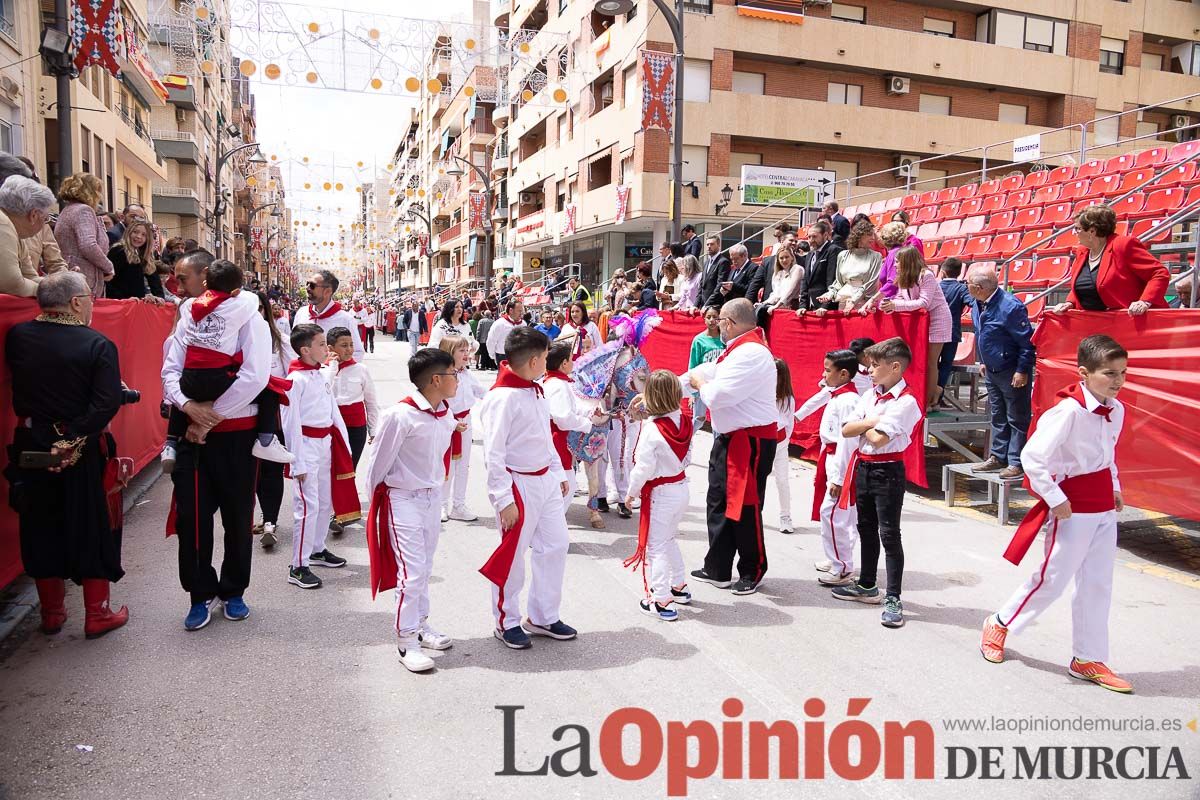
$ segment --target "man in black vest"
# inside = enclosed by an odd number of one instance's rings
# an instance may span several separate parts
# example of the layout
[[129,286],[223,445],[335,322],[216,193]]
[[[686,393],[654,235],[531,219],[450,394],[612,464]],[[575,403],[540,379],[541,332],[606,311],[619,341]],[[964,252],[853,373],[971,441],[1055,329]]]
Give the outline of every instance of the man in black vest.
[[836,302],[818,303],[817,299],[827,292],[836,275],[838,255],[845,249],[832,242],[832,226],[823,220],[818,220],[809,226],[808,234],[812,252],[808,257],[805,269],[806,280],[798,313],[821,309],[832,310],[836,308]]

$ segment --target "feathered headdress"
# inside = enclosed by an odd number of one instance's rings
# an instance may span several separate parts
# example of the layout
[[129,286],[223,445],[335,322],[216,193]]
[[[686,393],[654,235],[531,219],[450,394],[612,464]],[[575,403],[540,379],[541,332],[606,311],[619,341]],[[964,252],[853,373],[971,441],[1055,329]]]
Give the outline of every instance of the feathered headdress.
[[618,341],[625,345],[630,345],[640,349],[650,334],[663,320],[656,309],[645,309],[635,313],[630,317],[621,316],[610,319],[609,324],[610,333]]

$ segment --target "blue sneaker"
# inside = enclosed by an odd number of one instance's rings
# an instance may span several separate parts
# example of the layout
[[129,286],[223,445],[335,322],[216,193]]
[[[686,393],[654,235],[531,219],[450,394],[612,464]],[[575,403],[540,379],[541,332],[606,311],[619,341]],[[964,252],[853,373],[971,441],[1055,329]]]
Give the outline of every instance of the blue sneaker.
[[494,631],[494,636],[511,649],[529,649],[531,646],[531,641],[527,633],[523,630],[521,626],[517,626],[503,631],[497,630]]
[[206,626],[211,621],[211,615],[210,610],[214,600],[210,600],[193,604],[185,620],[184,625],[186,631],[196,631]]
[[223,602],[223,612],[226,619],[233,621],[240,621],[246,619],[249,615],[250,611],[247,605],[241,596],[230,598]]
[[543,636],[562,641],[574,639],[577,635],[577,631],[564,623],[560,620],[545,626],[537,625],[526,619],[523,624],[523,626],[529,634]]
[[642,612],[650,616],[654,616],[663,621],[675,621],[678,617],[678,612],[669,605],[665,606],[661,605],[656,602],[651,602],[643,599],[639,604]]
[[674,602],[678,604],[686,605],[691,603],[692,599],[692,594],[686,590],[686,583],[684,585],[678,588],[672,587],[671,590]]

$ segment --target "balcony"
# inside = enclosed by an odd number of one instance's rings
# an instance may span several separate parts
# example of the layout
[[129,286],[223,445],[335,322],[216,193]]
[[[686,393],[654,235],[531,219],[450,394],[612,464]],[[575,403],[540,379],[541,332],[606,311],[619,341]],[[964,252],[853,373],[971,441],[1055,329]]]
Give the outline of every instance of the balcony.
[[200,218],[202,214],[199,198],[196,192],[190,188],[166,186],[154,186],[152,190],[154,214],[171,214],[185,217]]
[[167,85],[167,98],[170,103],[178,107],[193,111],[197,110],[196,96],[195,87],[191,85],[180,88]]
[[507,28],[511,4],[511,0],[491,0],[491,6],[492,18],[496,26]]
[[164,130],[153,130],[152,135],[154,146],[160,156],[184,163],[195,165],[200,163],[200,154],[195,135],[187,132]]
[[441,249],[448,246],[453,242],[461,237],[465,225],[460,221],[452,225],[437,234],[437,248]]

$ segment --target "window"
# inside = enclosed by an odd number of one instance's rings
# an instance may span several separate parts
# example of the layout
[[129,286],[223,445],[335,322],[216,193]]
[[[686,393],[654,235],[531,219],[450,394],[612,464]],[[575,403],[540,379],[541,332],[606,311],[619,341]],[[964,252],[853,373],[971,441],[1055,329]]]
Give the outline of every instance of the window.
[[945,178],[947,174],[947,170],[930,169],[921,164],[919,175],[919,184],[913,187],[921,191],[925,191],[941,189],[946,187],[946,182]]
[[14,4],[13,0],[0,0],[0,33],[11,39],[15,39],[16,35],[14,15]]
[[1017,104],[999,103],[998,121],[1011,124],[1027,124],[1027,116],[1028,110],[1025,105]]
[[827,160],[824,164],[824,168],[835,172],[835,181],[852,180],[858,177],[858,163],[854,162]]
[[689,101],[706,103],[710,102],[710,84],[711,62],[703,60],[685,59],[684,64],[684,100]]
[[555,209],[557,212],[561,212],[565,209],[566,203],[566,181],[558,181],[556,187],[556,200]]
[[1160,54],[1149,53],[1143,52],[1141,59],[1141,68],[1144,70],[1155,70],[1162,71],[1165,58]]
[[921,94],[919,98],[919,110],[921,113],[942,115],[946,116],[950,116],[951,99],[949,96],[945,96]]
[[587,187],[589,191],[608,185],[612,183],[612,155],[609,153],[602,157],[594,159],[588,166],[588,172]]
[[126,176],[123,180],[123,204],[128,205],[132,202],[131,197],[131,180]]
[[995,10],[977,16],[976,40],[1002,46],[1063,55],[1067,55],[1067,23],[1060,20]]
[[[1097,147],[1115,144],[1119,139],[1119,117],[1109,117],[1111,118],[1095,121],[1093,128],[1093,146]],[[1104,116],[1115,112],[1097,110],[1097,116]]]
[[955,35],[955,22],[927,17],[924,18],[923,27],[924,32],[929,34],[953,38]]
[[1139,121],[1136,125],[1136,130],[1135,135],[1138,137],[1155,137],[1158,133],[1160,129],[1158,123],[1143,121]]
[[835,20],[865,24],[865,7],[856,6],[835,2],[831,4],[831,18]]
[[682,7],[685,12],[713,14],[713,0],[683,0]]
[[81,161],[81,168],[83,172],[90,172],[91,159],[90,154],[91,132],[85,127],[81,126],[81,133],[80,137],[81,151],[80,155]]
[[737,93],[742,94],[755,94],[760,95],[764,94],[765,88],[765,75],[761,73],[738,71],[732,72],[732,90]]
[[14,140],[14,126],[7,120],[0,119],[0,151],[11,153],[15,151]]
[[683,145],[683,152],[682,179],[683,183],[695,182],[705,185],[708,181],[708,154],[709,148],[704,146]]
[[858,106],[862,104],[862,87],[858,85],[830,82],[828,85],[827,101],[832,104],[853,105]]
[[639,8],[636,3],[626,14],[625,21],[629,22],[636,18],[638,14]]
[[614,99],[614,68],[610,68],[593,82],[592,86],[593,98],[593,113],[598,113],[613,103]]
[[761,165],[762,161],[762,154],[739,152],[731,152],[729,158],[730,169],[728,174],[733,177],[740,177],[741,173],[741,167],[744,165]]
[[[623,71],[623,87],[622,108],[629,106],[637,91],[637,77],[638,69],[636,64],[630,66]],[[639,97],[637,103],[641,103]]]
[[567,119],[568,114],[565,112],[557,117],[557,138],[560,143],[565,142],[569,136],[569,133]]
[[1125,42],[1121,40],[1101,37],[1099,59],[1100,71],[1109,74],[1123,74],[1125,50]]

